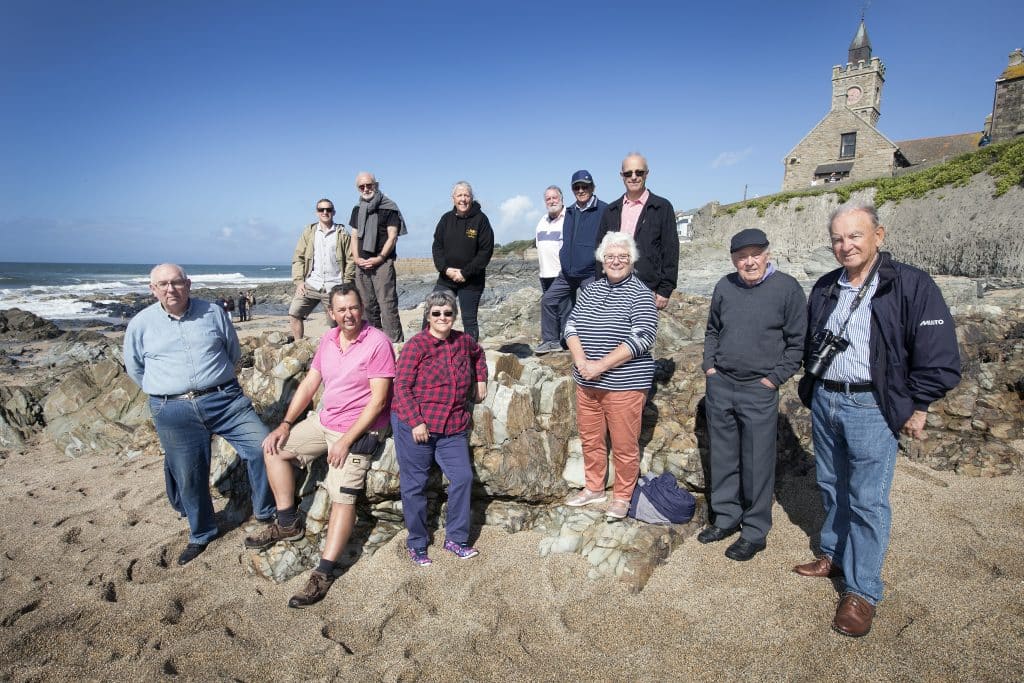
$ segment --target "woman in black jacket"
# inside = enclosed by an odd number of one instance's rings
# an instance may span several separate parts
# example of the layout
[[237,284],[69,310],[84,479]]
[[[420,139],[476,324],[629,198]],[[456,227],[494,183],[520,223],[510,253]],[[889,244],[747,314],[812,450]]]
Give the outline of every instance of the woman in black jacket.
[[464,331],[476,340],[480,338],[477,317],[478,306],[485,284],[485,270],[493,254],[494,240],[493,231],[487,217],[481,210],[479,203],[474,201],[472,188],[468,182],[460,181],[454,185],[452,191],[453,209],[442,216],[435,230],[432,249],[433,260],[439,274],[435,290],[446,289],[451,291],[457,296],[462,315]]

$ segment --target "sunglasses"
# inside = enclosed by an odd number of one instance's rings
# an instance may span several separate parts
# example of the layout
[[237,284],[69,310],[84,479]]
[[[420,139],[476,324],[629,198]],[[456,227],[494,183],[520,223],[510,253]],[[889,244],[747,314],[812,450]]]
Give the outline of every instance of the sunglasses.
[[316,209],[318,213],[334,213],[335,211],[336,210],[332,207],[317,207],[317,209]]
[[572,187],[573,192],[578,192],[585,191],[589,190],[592,186],[588,184],[577,184]]
[[639,178],[642,178],[649,172],[645,169],[639,169],[637,170],[622,171],[620,175],[624,178],[630,178],[634,176],[634,175]]
[[357,185],[357,189],[361,191],[369,190],[375,188],[375,184],[370,183],[368,184],[363,184]]
[[441,317],[450,318],[454,318],[454,311],[450,310],[435,310],[430,312],[430,315],[435,318]]

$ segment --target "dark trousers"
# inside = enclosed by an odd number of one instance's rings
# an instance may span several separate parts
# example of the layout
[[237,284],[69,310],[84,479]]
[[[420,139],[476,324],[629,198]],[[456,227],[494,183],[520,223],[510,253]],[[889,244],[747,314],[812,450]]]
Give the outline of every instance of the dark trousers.
[[432,432],[427,443],[416,443],[412,435],[412,429],[392,413],[391,420],[399,469],[401,499],[405,523],[408,530],[407,547],[421,549],[426,547],[430,539],[427,527],[427,501],[425,489],[432,466],[436,462],[449,482],[445,531],[446,540],[462,543],[468,543],[471,517],[470,505],[473,476],[468,447],[468,434],[464,432],[447,436]]
[[585,278],[568,278],[561,272],[544,290],[541,301],[541,342],[559,342],[563,333],[567,319],[575,302],[578,290],[584,288],[594,280],[593,275]]
[[399,315],[396,282],[396,273],[393,259],[388,259],[375,268],[367,269],[358,268],[355,277],[355,284],[364,302],[366,318],[372,326],[382,329],[393,343],[404,342],[404,335]]
[[775,478],[778,407],[778,391],[765,386],[758,382],[736,382],[719,372],[706,378],[706,410],[710,445],[711,501],[715,526],[725,529],[742,526],[741,536],[750,542],[763,542],[771,527],[771,512]]

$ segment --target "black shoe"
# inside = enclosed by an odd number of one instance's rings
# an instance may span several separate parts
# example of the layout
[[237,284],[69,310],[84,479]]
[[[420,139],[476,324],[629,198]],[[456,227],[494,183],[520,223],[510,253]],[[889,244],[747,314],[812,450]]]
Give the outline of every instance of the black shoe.
[[320,602],[326,595],[335,579],[333,575],[325,574],[315,570],[311,574],[304,589],[289,599],[288,606],[291,608],[303,608]]
[[730,559],[737,561],[747,561],[753,558],[759,552],[766,548],[766,542],[755,543],[747,540],[741,537],[726,549],[725,556]]
[[735,533],[739,530],[739,526],[728,529],[724,529],[711,525],[702,530],[697,536],[697,540],[702,544],[706,544],[720,541]]
[[201,544],[189,543],[177,560],[178,565],[183,566],[187,564],[193,560],[206,550],[208,544]]

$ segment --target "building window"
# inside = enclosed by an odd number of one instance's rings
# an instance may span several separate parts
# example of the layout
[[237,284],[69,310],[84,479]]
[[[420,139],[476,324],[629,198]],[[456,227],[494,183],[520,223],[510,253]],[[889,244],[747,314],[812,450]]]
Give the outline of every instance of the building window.
[[855,157],[856,147],[856,132],[841,134],[841,145],[839,157],[843,159]]

